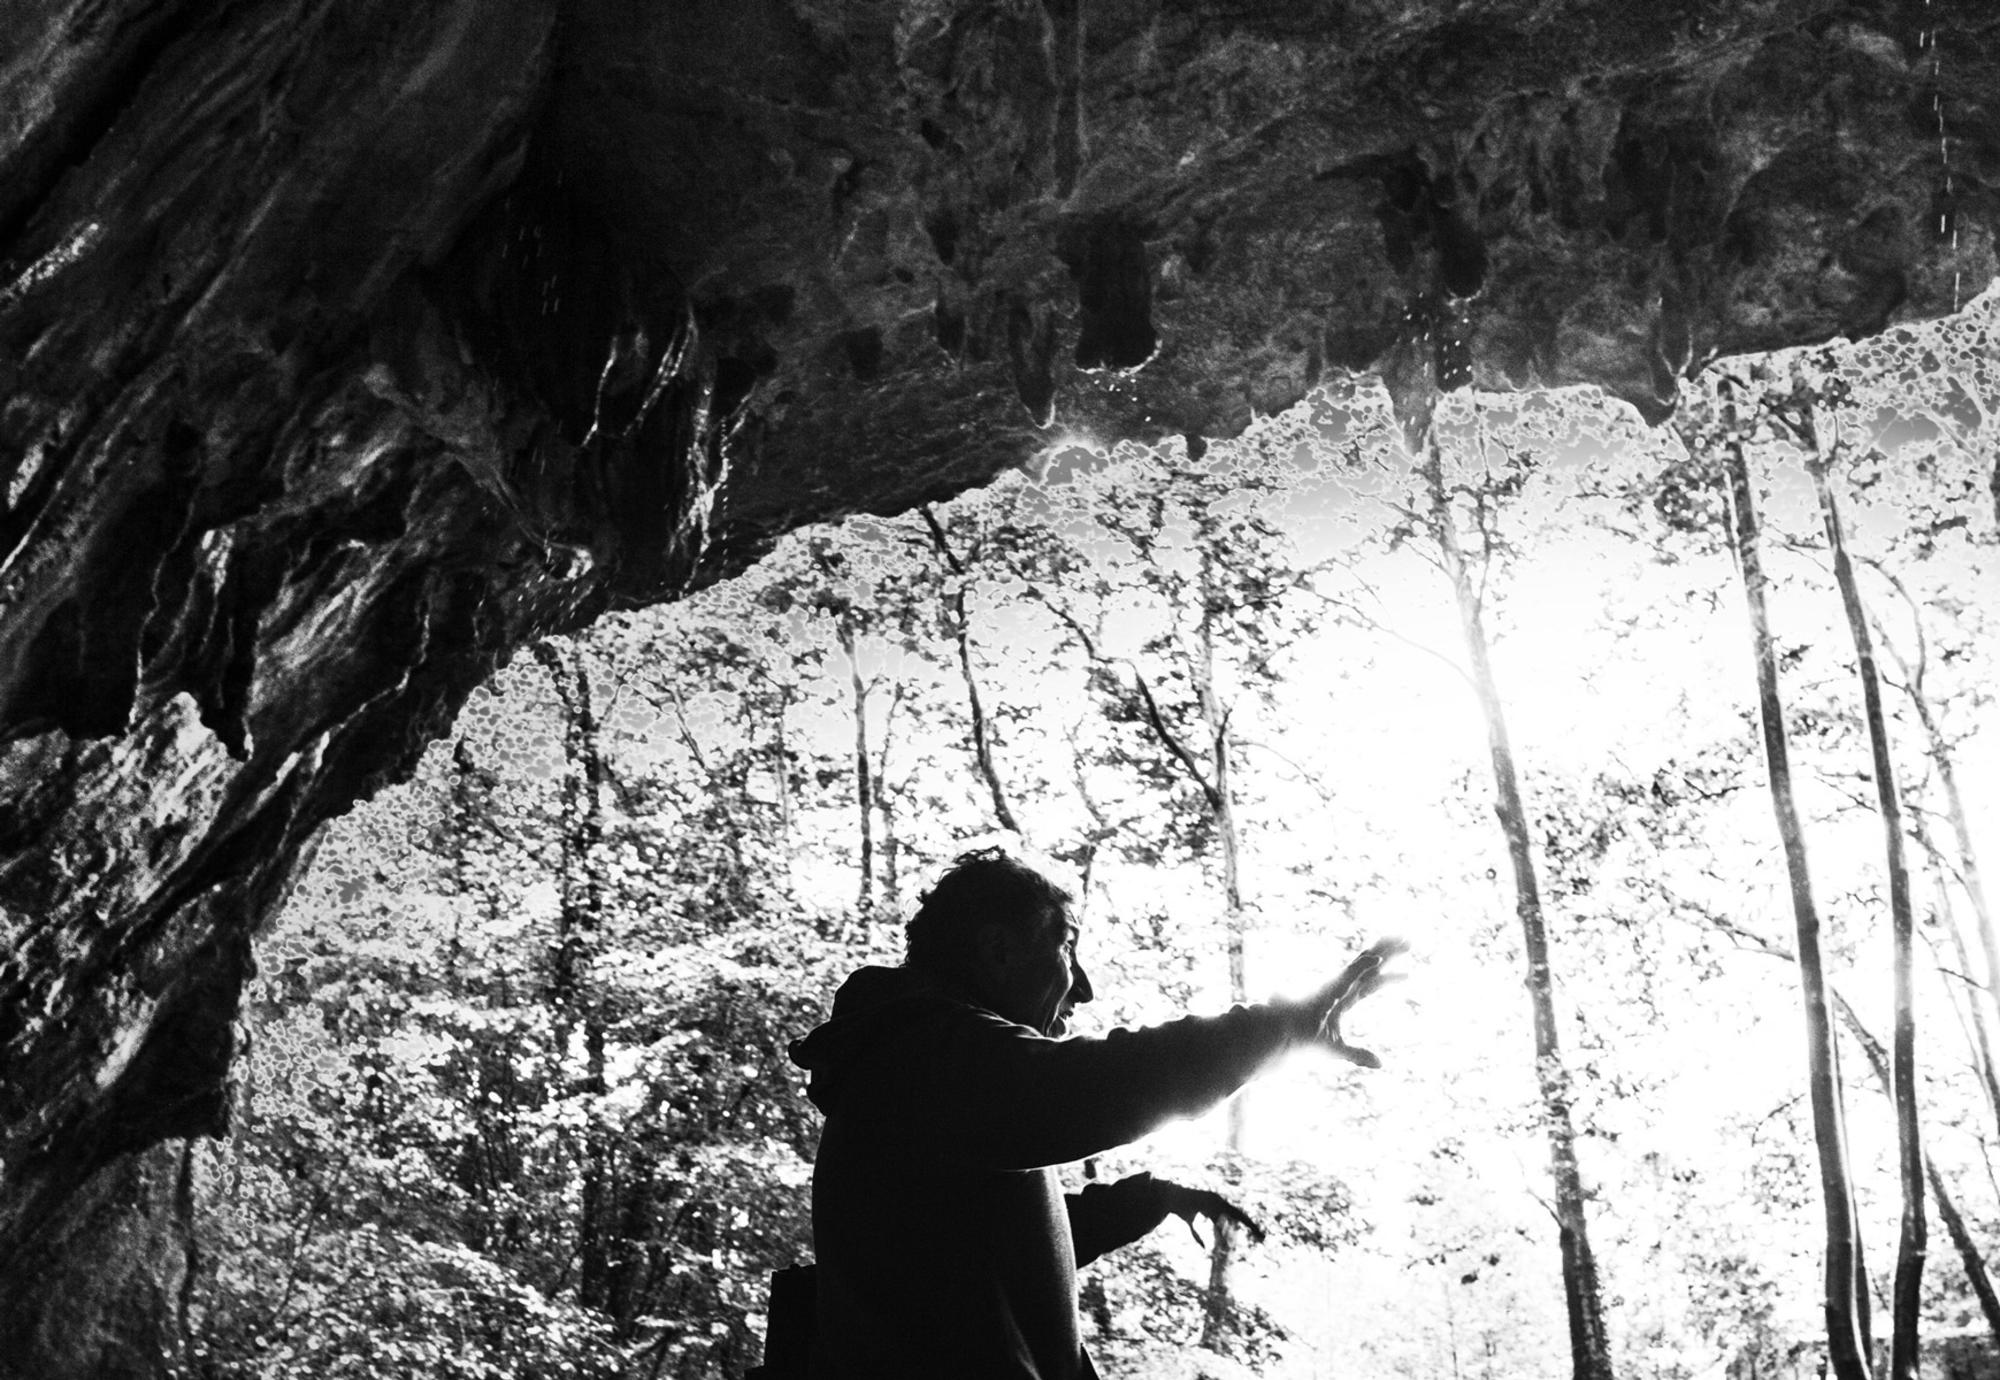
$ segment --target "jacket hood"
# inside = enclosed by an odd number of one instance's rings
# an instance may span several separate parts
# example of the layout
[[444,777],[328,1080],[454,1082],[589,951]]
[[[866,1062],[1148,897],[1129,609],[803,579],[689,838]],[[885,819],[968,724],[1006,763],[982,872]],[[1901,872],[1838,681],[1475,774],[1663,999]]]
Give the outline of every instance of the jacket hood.
[[965,999],[931,976],[905,967],[870,967],[857,970],[844,981],[836,994],[831,1018],[787,1048],[791,1061],[811,1074],[807,1096],[823,1112],[831,1110],[846,1072],[858,1061],[883,1043],[906,1031],[910,1024],[946,1005],[966,1005]]

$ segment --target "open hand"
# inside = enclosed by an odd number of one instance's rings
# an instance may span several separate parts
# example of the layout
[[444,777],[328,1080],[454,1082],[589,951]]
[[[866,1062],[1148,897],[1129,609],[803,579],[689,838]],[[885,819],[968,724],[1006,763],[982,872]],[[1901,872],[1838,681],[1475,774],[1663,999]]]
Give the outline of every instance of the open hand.
[[1400,939],[1389,938],[1376,941],[1309,1001],[1309,1008],[1320,1013],[1317,1026],[1317,1037],[1337,1055],[1361,1067],[1380,1068],[1381,1060],[1371,1051],[1347,1044],[1339,1025],[1342,1016],[1361,1000],[1389,983],[1401,980],[1402,974],[1384,972],[1384,965],[1391,959],[1405,952],[1408,946]]

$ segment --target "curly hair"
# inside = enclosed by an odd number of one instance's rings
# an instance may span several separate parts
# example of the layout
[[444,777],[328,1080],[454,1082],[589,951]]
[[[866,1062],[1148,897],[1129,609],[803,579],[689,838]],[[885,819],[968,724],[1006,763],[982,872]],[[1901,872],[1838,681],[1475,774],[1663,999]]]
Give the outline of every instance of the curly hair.
[[1067,911],[1074,899],[1071,892],[997,846],[961,853],[922,897],[917,912],[906,925],[906,965],[940,975],[966,972],[973,964],[975,940],[984,925],[995,922],[1030,934]]

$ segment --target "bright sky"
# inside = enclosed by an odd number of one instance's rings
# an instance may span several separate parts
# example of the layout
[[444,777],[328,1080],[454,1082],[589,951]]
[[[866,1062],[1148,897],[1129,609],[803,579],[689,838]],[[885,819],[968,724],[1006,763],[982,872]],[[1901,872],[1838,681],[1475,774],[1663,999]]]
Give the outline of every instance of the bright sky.
[[[1641,776],[1693,743],[1754,731],[1743,715],[1755,692],[1747,616],[1734,570],[1720,554],[1662,565],[1622,537],[1575,527],[1552,538],[1528,538],[1497,599],[1493,658],[1518,762],[1526,771],[1575,776],[1611,766]],[[1357,937],[1400,932],[1415,941],[1409,981],[1360,1014],[1349,1033],[1386,1055],[1382,1073],[1343,1073],[1323,1059],[1298,1061],[1248,1093],[1250,1149],[1275,1159],[1308,1158],[1347,1180],[1378,1233],[1421,1230],[1410,1216],[1411,1163],[1437,1133],[1441,1104],[1469,1064],[1488,1067],[1498,1101],[1530,1101],[1529,1042],[1507,869],[1497,828],[1488,837],[1494,879],[1484,893],[1441,885],[1439,903],[1475,907],[1501,939],[1499,949],[1468,947],[1466,916],[1414,913],[1386,888],[1359,894],[1346,930]],[[1464,661],[1456,611],[1441,573],[1406,558],[1369,561],[1357,571],[1380,596],[1373,610],[1395,639],[1338,630],[1293,651],[1286,675],[1323,697],[1335,685],[1337,711],[1283,722],[1283,753],[1293,761],[1322,763],[1367,796],[1371,824],[1421,865],[1425,833],[1437,836],[1439,803],[1469,793],[1474,814],[1492,797],[1483,730],[1470,687],[1440,664]],[[1668,1076],[1646,1096],[1647,1152],[1714,1169],[1726,1128],[1777,1116],[1785,1137],[1803,1136],[1797,1103],[1806,1060],[1793,970],[1765,957],[1733,953],[1693,1006],[1667,1007],[1658,1040]],[[1822,556],[1777,552],[1766,558],[1781,581],[1771,600],[1780,645],[1850,646]],[[1267,908],[1250,948],[1252,993],[1308,991],[1342,960],[1318,926]],[[1760,788],[1738,802],[1739,846],[1768,864],[1742,869],[1762,881],[1728,902],[1736,921],[1786,941],[1791,919],[1768,801]],[[1809,826],[1823,907],[1873,866],[1881,841],[1872,817]],[[1542,1233],[1547,1163],[1535,1137],[1525,1139],[1513,1167],[1482,1175],[1498,1218]],[[1989,707],[1983,732],[1962,746],[1959,759],[1981,851],[1995,857],[2000,738]],[[1872,935],[1837,978],[1876,1029],[1887,1031],[1887,941]],[[1811,486],[1797,469],[1777,472],[1763,502],[1771,530],[1816,531]],[[1290,511],[1288,527],[1310,560],[1353,523],[1339,500]],[[1565,905],[1547,903],[1566,1019],[1590,982],[1566,944]],[[1882,1168],[1894,1155],[1885,1120],[1871,1105],[1851,1113],[1857,1164]],[[1196,1162],[1221,1133],[1219,1114],[1157,1135],[1153,1153]],[[1941,1061],[1959,1046],[1941,987],[1927,983],[1924,1036]],[[1971,596],[1997,593],[1969,558],[1939,560],[1928,575]],[[1891,532],[1881,511],[1858,508],[1849,538],[1858,552],[1884,549]],[[1310,790],[1264,786],[1303,817],[1320,806]],[[1585,1143],[1586,1173],[1609,1173],[1621,1150]],[[1260,859],[1267,877],[1306,859],[1269,853]],[[1522,1306],[1546,1306],[1560,1291],[1547,1279]],[[1337,1295],[1366,1287],[1332,1265]],[[1573,1069],[1586,1061],[1570,1029],[1564,1036]],[[1594,1114],[1600,1128],[1620,1124],[1615,1103]],[[1792,1300],[1812,1298],[1809,1259]],[[1439,860],[1440,875],[1465,871],[1463,859]],[[1295,1279],[1290,1286],[1309,1295],[1321,1285]],[[1723,597],[1690,600],[1689,591],[1710,589]],[[1853,699],[1852,678],[1829,689]],[[1787,693],[1811,697],[1794,675]],[[1863,1203],[1892,1212],[1878,1192]],[[1296,849],[1301,836],[1267,835]],[[1871,595],[1892,603],[1878,579]]]
[[[1240,705],[1251,930],[1250,995],[1310,991],[1372,936],[1397,933],[1413,943],[1408,980],[1359,1014],[1348,1034],[1385,1056],[1382,1072],[1346,1072],[1322,1057],[1296,1059],[1249,1095],[1250,1148],[1277,1159],[1304,1159],[1345,1180],[1384,1242],[1437,1230],[1415,1202],[1426,1184],[1459,1201],[1474,1194],[1489,1236],[1523,1232],[1537,1244],[1510,1262],[1522,1310],[1560,1308],[1547,1221],[1545,1151],[1525,1119],[1535,1095],[1513,890],[1492,801],[1484,731],[1471,688],[1447,666],[1464,663],[1457,613],[1443,575],[1407,552],[1365,557],[1351,570],[1376,592],[1369,611],[1393,636],[1334,626],[1289,650],[1275,710]],[[1665,878],[1768,937],[1789,942],[1792,920],[1750,716],[1755,687],[1743,593],[1724,554],[1678,554],[1587,524],[1544,486],[1508,510],[1522,553],[1489,592],[1494,668],[1533,807],[1549,779],[1578,786],[1600,770],[1633,782],[1727,742],[1745,746],[1753,785],[1715,812],[1708,839],[1722,883],[1692,873]],[[1622,939],[1619,897],[1547,898],[1566,1054],[1580,1071],[1596,1060],[1645,1076],[1636,1092],[1600,1088],[1579,1073],[1595,1137],[1582,1147],[1587,1175],[1613,1180],[1701,1165],[1706,1173],[1744,1173],[1774,1145],[1801,1142],[1804,1048],[1792,969],[1676,924]],[[1830,785],[1805,772],[1810,847],[1840,980],[1875,1028],[1886,1031],[1887,955],[1878,935],[1849,935],[1857,889],[1876,885],[1880,834],[1865,809],[1828,819],[1840,791],[1868,799],[1861,755]],[[1077,685],[1046,699],[1056,637],[1038,613],[1013,608],[979,622],[985,697],[1039,711],[1001,745],[1003,771],[1062,781],[1060,726],[1095,713]],[[1847,631],[1820,554],[1772,549],[1772,608],[1792,711],[1855,700]],[[1092,924],[1160,912],[1195,926],[1216,910],[1213,874],[1184,866],[1146,872],[1104,861]],[[1321,560],[1379,519],[1379,510],[1340,476],[1321,474],[1283,509],[1282,524],[1306,561]],[[1957,755],[1979,849],[2000,858],[2000,730],[1990,698]],[[1991,509],[1971,513],[1981,552],[1951,540],[1912,579],[1994,609]],[[1174,1015],[1158,995],[1118,986],[1103,934],[1084,943],[1104,998],[1079,1024]],[[1779,464],[1761,504],[1773,537],[1819,531],[1804,470]],[[1220,1137],[1220,1114],[1161,1132],[1142,1150],[1156,1161],[1199,1163]],[[1655,964],[1656,1015],[1607,998],[1606,965]],[[1903,532],[1889,509],[1856,499],[1849,539],[1861,554],[1884,553]],[[861,672],[886,684],[951,675],[918,657],[864,646]],[[1940,986],[1925,984],[1922,1037],[1946,1064],[1959,1039]],[[832,748],[852,741],[846,706],[831,699],[796,725]],[[1485,1159],[1454,1166],[1433,1153],[1453,1126],[1488,1128]],[[1859,1162],[1879,1166],[1891,1149],[1872,1105],[1851,1124]],[[830,905],[852,896],[851,858],[810,860]],[[1219,947],[1198,954],[1194,977],[1212,1010],[1225,1000]],[[1600,1250],[1673,1227],[1624,1219],[1610,1206]],[[1606,469],[1611,460],[1574,441],[1556,474]],[[1050,469],[1051,501],[1092,463],[1073,451]],[[1154,627],[1133,613],[1112,640],[1129,655]],[[1326,1314],[1329,1275],[1289,1281]],[[1337,1340],[1325,1339],[1307,1374],[1339,1374]],[[1449,1288],[1420,1326],[1453,1327]],[[1351,1296],[1383,1295],[1378,1281],[1338,1276]],[[1878,608],[1896,606],[1880,577],[1863,573]],[[1447,1249],[1438,1268],[1455,1282],[1469,1265]],[[1810,1301],[1812,1261],[1786,1299]],[[1744,1141],[1730,1129],[1762,1122],[1771,1137]],[[1908,648],[1908,619],[1890,612],[1886,623]],[[1043,802],[1037,821],[1064,821],[1064,806]]]

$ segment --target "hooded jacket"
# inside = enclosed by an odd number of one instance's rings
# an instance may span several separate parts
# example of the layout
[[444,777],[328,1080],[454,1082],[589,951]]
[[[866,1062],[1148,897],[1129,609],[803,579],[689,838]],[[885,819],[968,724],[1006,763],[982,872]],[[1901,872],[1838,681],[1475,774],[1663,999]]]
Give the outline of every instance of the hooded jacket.
[[1076,1307],[1076,1267],[1156,1227],[1166,1210],[1145,1175],[1063,1196],[1052,1168],[1133,1141],[1173,1116],[1196,1114],[1232,1094],[1284,1049],[1311,1039],[1313,1023],[1291,1004],[1238,1007],[1225,1014],[1089,1038],[1051,1039],[984,1009],[928,975],[906,968],[863,968],[838,990],[832,1019],[790,1047],[792,1061],[811,1072],[809,1096],[826,1116],[813,1179],[813,1225],[818,1282],[812,1380],[1092,1380],[1096,1373],[1082,1346]]

